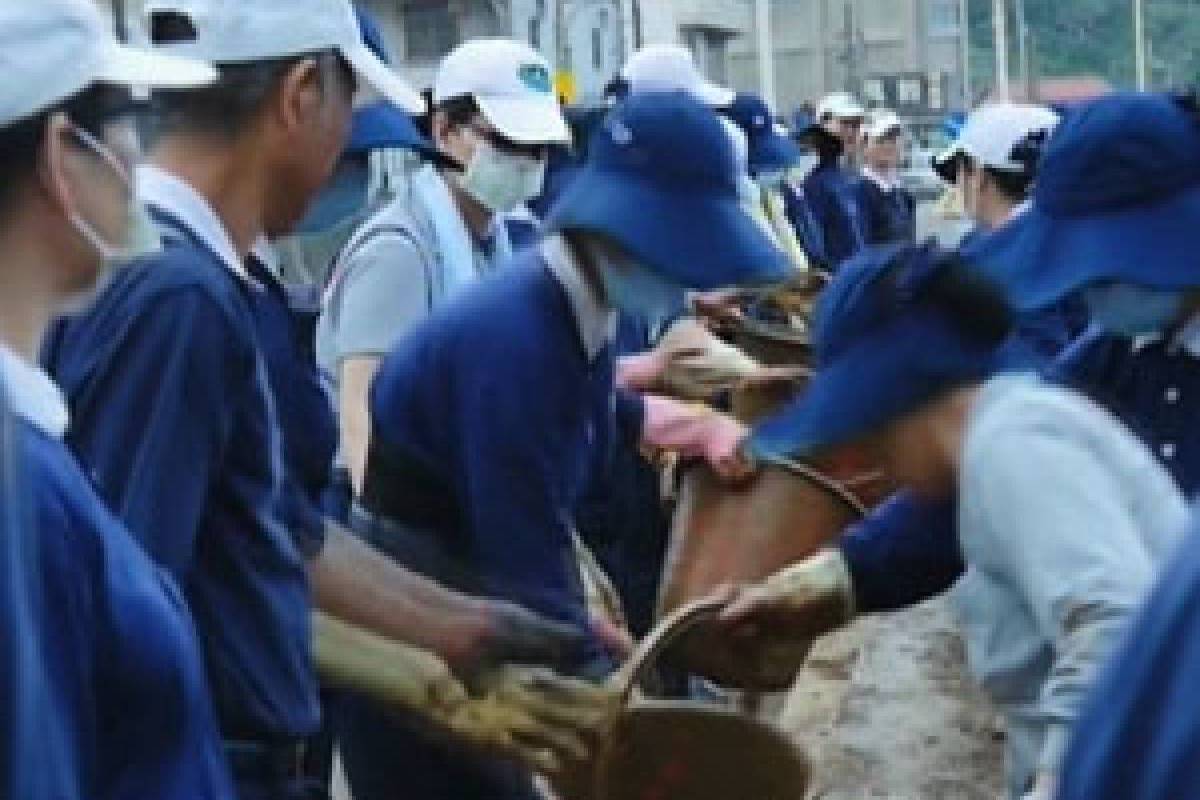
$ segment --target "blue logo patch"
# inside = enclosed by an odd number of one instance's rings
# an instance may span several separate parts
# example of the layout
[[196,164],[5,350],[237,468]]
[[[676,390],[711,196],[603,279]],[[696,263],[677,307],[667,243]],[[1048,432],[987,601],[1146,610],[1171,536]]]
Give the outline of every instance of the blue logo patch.
[[540,93],[550,94],[553,90],[552,80],[549,71],[545,66],[538,64],[530,64],[519,67],[518,78],[527,88]]

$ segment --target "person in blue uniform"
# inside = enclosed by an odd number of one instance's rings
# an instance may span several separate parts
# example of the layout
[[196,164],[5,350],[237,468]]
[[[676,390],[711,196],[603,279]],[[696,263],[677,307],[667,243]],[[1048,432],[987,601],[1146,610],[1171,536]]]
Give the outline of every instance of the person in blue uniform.
[[84,0],[50,0],[34,4],[8,4],[0,8],[0,46],[7,58],[7,82],[0,94],[0,384],[4,393],[4,574],[0,579],[4,642],[0,680],[4,711],[0,731],[0,794],[25,800],[132,800],[151,797],[179,800],[229,800],[233,789],[219,740],[196,632],[177,583],[159,570],[100,499],[62,440],[71,422],[60,390],[36,364],[37,348],[50,319],[68,303],[84,300],[101,278],[105,260],[133,243],[134,207],[129,175],[138,157],[134,129],[137,111],[130,88],[201,86],[216,77],[210,65],[162,57],[118,45],[95,5]]
[[[548,237],[537,249],[478,284],[429,318],[387,355],[372,391],[372,445],[361,506],[376,536],[390,542],[397,555],[481,591],[517,602],[554,619],[576,625],[590,624],[572,546],[573,513],[597,443],[609,440],[620,424],[635,430],[642,410],[614,393],[613,341],[617,309],[655,321],[684,306],[686,289],[778,281],[787,275],[784,257],[739,206],[733,150],[718,117],[685,93],[634,94],[611,111],[591,145],[589,161],[550,216]],[[504,798],[533,796],[526,777],[478,773],[445,750],[408,751],[397,762],[396,777],[407,776],[412,797]],[[612,665],[599,640],[578,652],[573,668],[581,674],[605,673]]]
[[[164,238],[161,252],[119,269],[92,308],[59,324],[45,349],[45,360],[69,396],[76,423],[68,437],[101,491],[153,558],[182,582],[201,635],[221,729],[242,798],[298,796],[308,790],[299,771],[304,739],[316,730],[320,713],[310,633],[312,597],[333,619],[430,650],[461,670],[505,656],[496,649],[521,641],[521,655],[538,660],[575,636],[516,608],[460,596],[400,569],[297,499],[302,472],[286,473],[277,406],[290,413],[317,401],[305,382],[272,396],[272,375],[291,380],[304,369],[278,371],[279,357],[290,358],[287,321],[266,316],[263,290],[245,262],[256,239],[287,233],[329,176],[346,140],[358,79],[401,107],[416,108],[419,98],[364,47],[352,8],[343,0],[307,0],[303,7],[256,2],[156,2],[148,6],[151,37],[161,48],[208,55],[222,74],[214,87],[159,95],[155,161],[138,172],[138,185]],[[316,653],[324,662],[355,653]],[[264,347],[262,329],[276,335]]]
[[[954,594],[972,672],[1006,718],[1007,796],[1039,800],[1050,797],[1074,723],[1094,679],[1124,635],[1125,626],[1151,588],[1161,566],[1177,546],[1187,519],[1187,506],[1174,481],[1145,444],[1111,414],[1082,395],[1027,374],[1003,373],[1003,348],[1013,316],[998,286],[965,266],[960,256],[929,245],[880,248],[848,262],[818,304],[814,334],[817,374],[807,391],[788,409],[758,427],[746,446],[755,456],[812,455],[849,442],[863,442],[898,483],[924,499],[958,498],[957,531],[967,569]],[[726,616],[734,619],[768,595],[785,596],[810,586],[811,564],[801,562],[796,573],[787,567],[733,603]]]
[[863,131],[864,140],[862,178],[857,185],[858,205],[862,214],[865,244],[877,245],[895,242],[916,242],[916,202],[913,194],[898,183],[902,149],[906,141],[904,124],[893,111],[875,111]]
[[[955,533],[955,510],[952,504],[927,504],[902,491],[844,534],[837,549],[814,562],[813,581],[829,575],[839,579],[830,584],[852,595],[859,613],[897,610],[946,590],[961,574],[963,567]],[[1021,217],[1028,207],[1041,150],[1058,121],[1057,115],[1042,107],[999,104],[981,109],[970,116],[958,137],[935,163],[944,180],[961,185],[968,198],[968,211],[978,228],[964,248],[970,252]],[[1054,371],[1061,379],[1072,372],[1083,372],[1083,365],[1073,366],[1082,353],[1094,351],[1085,341],[1069,347],[1079,336],[1086,313],[1077,299],[1069,299],[1049,309],[1028,310],[1019,315],[1005,352],[1009,365],[1048,369],[1057,361]],[[1075,380],[1077,387],[1091,395],[1104,380],[1085,385]],[[1131,428],[1143,429],[1129,414],[1118,412]]]
[[[1190,109],[1162,95],[1115,95],[1078,112],[1055,135],[1040,164],[1041,179],[1034,191],[1031,213],[1047,207],[1064,230],[1090,225],[1088,236],[1066,241],[1053,253],[1031,248],[1026,241],[1051,241],[1046,214],[1022,218],[1002,233],[1009,237],[976,254],[1002,278],[1013,282],[1012,297],[1028,306],[1053,301],[1039,288],[1035,300],[1024,285],[1036,287],[1060,274],[1077,275],[1092,261],[1126,270],[1130,282],[1141,276],[1188,276],[1191,270],[1190,237],[1197,221],[1189,203],[1195,190],[1191,178],[1198,134]],[[1190,397],[1200,391],[1200,341],[1195,334],[1196,309],[1179,290],[1147,294],[1143,288],[1113,310],[1110,294],[1092,292],[1087,303],[1096,323],[1047,368],[1047,375],[1088,395],[1113,412],[1149,446],[1186,496],[1200,492],[1200,439],[1190,421]],[[797,582],[793,608],[799,626],[817,617],[817,607],[832,595],[845,598],[858,613],[900,610],[944,591],[962,575],[962,559],[954,528],[944,509],[914,505],[910,499],[898,498],[891,503],[896,513],[874,515],[879,523],[850,530],[832,557],[811,564],[806,601]],[[1091,258],[1093,237],[1098,248],[1129,241],[1111,252],[1129,254],[1126,259]],[[1145,233],[1170,230],[1171,237]]]
[[788,196],[788,215],[808,252],[815,254],[815,260],[828,270],[835,271],[842,262],[866,245],[861,214],[853,196],[854,176],[843,165],[846,149],[843,139],[831,132],[816,119],[800,114],[794,121],[793,135],[803,148],[813,151],[817,157],[816,164]]
[[[1042,177],[1062,201],[1037,203],[1005,248],[982,254],[981,261],[1009,281],[1012,295],[1028,307],[1043,307],[1070,293],[1081,293],[1106,335],[1096,335],[1074,361],[1073,377],[1086,383],[1104,379],[1098,398],[1127,415],[1140,412],[1143,435],[1180,481],[1195,481],[1200,463],[1188,392],[1197,387],[1200,346],[1200,285],[1193,268],[1200,208],[1200,106],[1194,96],[1118,94],[1075,112],[1065,125],[1063,144],[1075,144],[1075,153],[1058,153],[1069,167]],[[1193,677],[1200,638],[1196,609],[1198,536],[1194,527],[1099,684],[1077,726],[1056,796],[1060,798],[1129,798],[1133,800],[1190,796],[1199,784],[1200,715]],[[1155,368],[1137,370],[1142,362]],[[1043,265],[1036,272],[1027,263]]]

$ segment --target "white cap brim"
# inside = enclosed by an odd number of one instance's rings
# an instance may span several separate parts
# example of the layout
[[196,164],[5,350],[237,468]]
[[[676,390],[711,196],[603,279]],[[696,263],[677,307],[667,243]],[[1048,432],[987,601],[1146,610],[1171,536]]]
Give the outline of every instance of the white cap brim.
[[217,69],[205,62],[144,49],[115,44],[104,48],[95,72],[95,81],[146,89],[181,89],[205,86],[216,81],[218,77]]
[[350,48],[339,48],[341,54],[361,80],[380,99],[390,103],[411,114],[423,114],[426,110],[425,102],[419,93],[408,83],[363,45]]
[[736,97],[736,92],[731,89],[707,82],[700,85],[697,90],[697,99],[706,106],[717,109],[722,109],[732,105]]
[[960,142],[955,141],[944,150],[934,156],[934,161],[941,166],[947,164],[960,155],[969,155]]
[[551,96],[540,98],[513,96],[486,96],[476,95],[474,98],[482,114],[503,137],[519,144],[570,144],[572,139],[569,127],[556,100]]

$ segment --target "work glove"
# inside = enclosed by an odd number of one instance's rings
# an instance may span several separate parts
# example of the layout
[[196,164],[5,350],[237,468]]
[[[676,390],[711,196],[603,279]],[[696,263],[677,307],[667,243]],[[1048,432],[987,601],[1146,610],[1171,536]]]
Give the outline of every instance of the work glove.
[[753,475],[754,465],[743,455],[741,446],[748,434],[747,427],[731,416],[716,411],[706,406],[685,403],[674,399],[655,395],[643,395],[644,417],[642,432],[642,446],[654,452],[669,451],[685,458],[702,458],[722,479],[739,481]]
[[489,602],[487,613],[488,623],[473,652],[469,663],[464,665],[463,671],[471,675],[510,663],[545,666],[567,671],[579,661],[589,644],[591,635],[588,630],[548,619],[515,604],[495,600]]
[[642,354],[623,357],[618,363],[618,384],[634,390],[657,393],[685,400],[706,401],[713,399],[721,392],[777,382],[795,382],[803,372],[797,369],[765,367],[734,346],[723,341],[694,319],[684,318],[673,324],[654,349]]
[[615,690],[554,674],[545,668],[507,666],[481,673],[470,686],[459,680],[443,660],[429,652],[367,632],[324,614],[314,615],[314,655],[322,676],[329,684],[368,695],[387,707],[415,713],[460,743],[553,775],[572,761],[587,759],[601,732],[611,718],[618,700]]
[[715,619],[701,622],[681,641],[671,657],[674,663],[731,687],[767,691],[783,690],[790,686],[817,638],[848,623],[854,616],[853,588],[847,564],[837,549],[827,549],[784,569],[751,586],[720,590],[726,601],[724,609]]
[[480,681],[473,696],[453,711],[447,719],[447,729],[474,745],[512,757],[538,773],[553,777],[572,766],[589,760],[616,713],[620,699],[618,692],[608,686],[566,677],[545,669],[510,665],[492,672]]

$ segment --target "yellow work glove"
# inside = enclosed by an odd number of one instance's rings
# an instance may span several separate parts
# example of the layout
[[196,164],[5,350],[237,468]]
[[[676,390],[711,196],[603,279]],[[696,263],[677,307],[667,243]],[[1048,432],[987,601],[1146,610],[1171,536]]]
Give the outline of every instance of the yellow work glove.
[[449,719],[448,728],[462,737],[484,747],[514,754],[517,759],[539,773],[554,777],[574,763],[588,761],[616,712],[619,696],[609,687],[563,676],[546,669],[509,665],[494,672],[482,682],[478,695],[473,697]]
[[329,684],[365,693],[390,707],[416,713],[463,744],[524,764],[534,771],[554,775],[570,761],[587,758],[617,699],[608,688],[560,676],[546,669],[506,666],[485,674],[474,693],[456,678],[444,661],[430,653],[365,631],[324,614],[314,615],[314,653],[320,673]]

